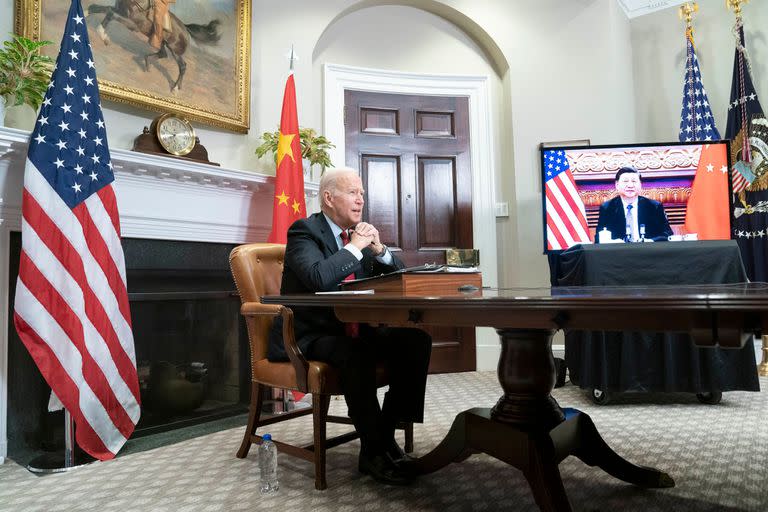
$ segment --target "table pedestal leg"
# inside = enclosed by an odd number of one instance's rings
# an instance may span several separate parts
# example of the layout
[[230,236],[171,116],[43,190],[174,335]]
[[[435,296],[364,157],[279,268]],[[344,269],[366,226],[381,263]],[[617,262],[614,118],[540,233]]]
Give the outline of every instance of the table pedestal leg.
[[589,416],[574,409],[561,409],[550,393],[554,387],[556,375],[551,349],[552,330],[498,329],[502,345],[498,374],[504,393],[493,409],[477,408],[467,410],[457,415],[448,434],[436,448],[414,462],[421,473],[433,472],[453,462],[462,461],[474,453],[484,452],[521,470],[528,481],[539,508],[544,511],[571,511],[558,468],[559,462],[570,455],[575,455],[589,465],[597,466],[617,478],[644,487],[672,487],[675,483],[669,475],[655,469],[641,467],[628,462],[613,451],[601,437]]

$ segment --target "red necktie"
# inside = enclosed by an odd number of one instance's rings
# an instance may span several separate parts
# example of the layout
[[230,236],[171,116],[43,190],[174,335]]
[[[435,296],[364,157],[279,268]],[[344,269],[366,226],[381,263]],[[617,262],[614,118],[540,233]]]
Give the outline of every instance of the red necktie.
[[[350,337],[355,338],[359,337],[359,323],[355,322],[345,323],[345,334]],[[349,244],[350,239],[349,234],[347,230],[343,230],[340,234],[343,245]],[[344,282],[353,280],[355,277],[354,273],[347,275],[343,280]]]

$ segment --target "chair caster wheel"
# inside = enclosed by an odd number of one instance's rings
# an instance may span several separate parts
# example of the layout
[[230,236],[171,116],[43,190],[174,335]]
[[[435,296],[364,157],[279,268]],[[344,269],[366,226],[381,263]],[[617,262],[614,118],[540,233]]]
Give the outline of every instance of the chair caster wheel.
[[594,388],[589,390],[589,397],[591,398],[592,402],[598,405],[605,405],[609,403],[611,399],[611,395],[607,392],[599,389]]
[[714,405],[719,404],[722,399],[722,392],[718,391],[698,393],[697,392],[696,396],[699,402],[703,404]]

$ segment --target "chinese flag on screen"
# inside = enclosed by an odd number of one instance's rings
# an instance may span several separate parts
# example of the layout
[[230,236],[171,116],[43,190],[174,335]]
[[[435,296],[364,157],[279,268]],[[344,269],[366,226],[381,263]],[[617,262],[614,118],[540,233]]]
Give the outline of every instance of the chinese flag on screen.
[[279,132],[273,213],[272,228],[267,242],[286,244],[287,239],[287,231],[290,225],[298,219],[306,217],[303,172],[297,113],[295,87],[293,73],[287,79],[285,88]]
[[697,233],[700,240],[715,239],[730,239],[728,192],[728,171],[726,149],[725,144],[703,144],[701,154],[692,186],[692,192],[687,204],[685,223],[685,229],[687,233]]

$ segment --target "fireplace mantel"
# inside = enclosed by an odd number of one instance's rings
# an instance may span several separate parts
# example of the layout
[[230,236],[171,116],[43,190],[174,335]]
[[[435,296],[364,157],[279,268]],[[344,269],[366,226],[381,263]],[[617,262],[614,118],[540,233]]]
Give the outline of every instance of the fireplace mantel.
[[[170,157],[159,156],[119,149],[111,149],[111,156],[116,178],[115,186],[120,212],[123,237],[234,243],[265,240],[271,225],[272,192],[274,185],[274,177],[254,172],[227,168]],[[0,127],[0,229],[20,230],[21,195],[29,132],[8,128]],[[317,183],[305,183],[308,203],[317,195]]]
[[[110,152],[115,173],[115,189],[118,200],[123,237],[225,243],[242,243],[266,240],[271,224],[274,178],[263,174],[113,148]],[[21,195],[24,169],[30,132],[0,126],[0,298],[0,429],[0,464],[7,455],[7,380],[9,261],[9,239],[11,231],[21,231]],[[317,195],[317,183],[305,183],[309,211]]]

